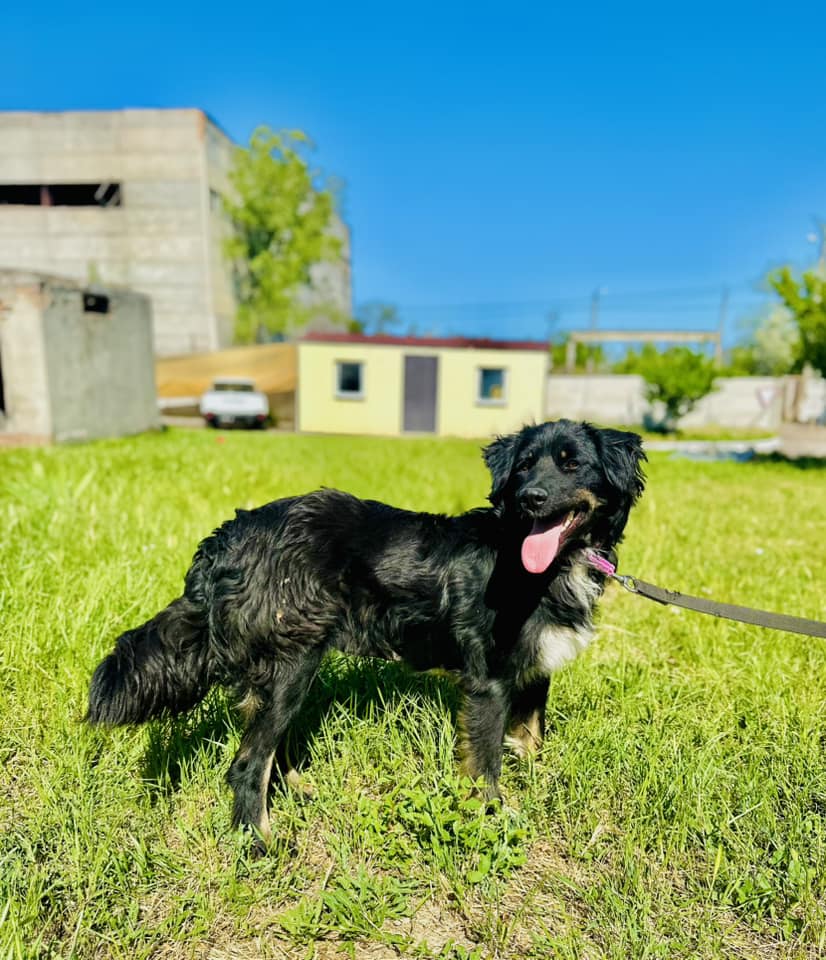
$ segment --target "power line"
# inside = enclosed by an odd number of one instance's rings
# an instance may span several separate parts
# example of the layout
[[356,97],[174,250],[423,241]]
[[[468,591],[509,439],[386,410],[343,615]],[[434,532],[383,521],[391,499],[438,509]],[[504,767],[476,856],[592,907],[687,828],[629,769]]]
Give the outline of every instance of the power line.
[[[723,289],[727,289],[731,292],[747,291],[755,301],[771,295],[771,291],[761,292],[753,283],[744,282],[730,285],[722,284],[684,288],[676,288],[642,291],[613,292],[600,288],[600,310],[618,303],[629,309],[633,308],[633,301],[682,299],[688,309],[689,304],[685,302],[694,298],[705,298],[718,303]],[[469,310],[502,310],[559,309],[568,307],[588,309],[593,302],[593,293],[570,297],[550,297],[533,300],[473,301],[459,301],[439,303],[400,303],[400,309],[420,311]]]

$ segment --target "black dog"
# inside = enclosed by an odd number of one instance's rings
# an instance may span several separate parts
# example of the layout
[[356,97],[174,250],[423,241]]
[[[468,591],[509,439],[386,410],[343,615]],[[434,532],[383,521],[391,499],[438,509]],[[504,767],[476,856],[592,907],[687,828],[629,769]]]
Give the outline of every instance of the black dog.
[[331,649],[364,656],[406,661],[415,669],[443,668],[458,673],[464,694],[460,742],[465,772],[484,781],[488,798],[497,794],[504,742],[525,754],[541,745],[550,672],[582,651],[592,636],[592,613],[604,586],[604,575],[587,559],[593,551],[609,556],[622,536],[630,509],[643,490],[641,439],[635,434],[562,420],[528,427],[490,443],[483,455],[492,475],[491,506],[454,517],[410,512],[329,489],[279,500],[252,511],[241,511],[201,543],[186,577],[184,594],[142,626],[124,633],[92,677],[88,721],[124,725],[186,710],[202,699],[214,682],[232,687],[247,725],[227,778],[234,792],[234,822],[269,838],[267,798],[276,748],[305,699],[324,653]]

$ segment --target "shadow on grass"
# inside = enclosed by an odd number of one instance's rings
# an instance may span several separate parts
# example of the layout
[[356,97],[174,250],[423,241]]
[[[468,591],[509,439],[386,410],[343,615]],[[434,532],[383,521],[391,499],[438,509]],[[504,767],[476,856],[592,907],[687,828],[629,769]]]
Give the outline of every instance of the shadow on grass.
[[767,464],[781,464],[791,466],[801,470],[826,470],[826,457],[805,456],[795,457],[790,457],[780,453],[775,452],[768,454],[756,454],[746,462],[750,464],[764,465]]
[[671,452],[671,457],[676,460],[711,463],[737,463],[749,466],[756,465],[786,465],[801,470],[809,470],[813,471],[826,469],[826,457],[807,456],[791,457],[778,452],[763,454],[751,451],[722,453],[718,452],[687,452],[676,450]]
[[[445,676],[416,673],[400,663],[349,657],[333,654],[325,659],[302,709],[279,747],[273,778],[276,790],[284,787],[278,771],[294,766],[299,772],[307,765],[313,743],[327,717],[338,705],[358,719],[372,719],[379,712],[396,708],[406,701],[430,701],[449,710],[454,724],[459,706],[459,692],[453,681]],[[149,728],[149,742],[144,758],[142,777],[153,801],[177,791],[187,768],[197,765],[228,766],[238,745],[243,727],[242,721],[222,691],[214,690],[201,705],[178,717],[153,722]]]

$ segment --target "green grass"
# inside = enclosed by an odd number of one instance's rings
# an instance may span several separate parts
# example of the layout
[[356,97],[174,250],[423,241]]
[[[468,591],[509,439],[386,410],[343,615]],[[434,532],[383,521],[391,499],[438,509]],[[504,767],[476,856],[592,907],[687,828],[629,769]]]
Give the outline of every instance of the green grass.
[[[455,691],[447,681],[405,673],[399,666],[332,659],[325,666],[303,721],[323,718],[304,774],[316,796],[303,804],[277,791],[271,805],[276,840],[270,858],[253,862],[229,827],[230,798],[223,778],[239,736],[238,721],[219,692],[188,717],[139,729],[89,730],[81,723],[89,674],[121,630],[143,620],[177,594],[196,543],[235,509],[325,484],[416,509],[457,512],[483,502],[487,480],[475,442],[167,432],[83,446],[0,451],[0,957],[228,958],[277,957],[562,957],[817,957],[826,952],[826,642],[714,620],[654,604],[613,587],[606,593],[599,636],[584,656],[552,679],[547,746],[534,764],[508,759],[502,779],[508,805],[486,816],[453,771]],[[648,490],[631,519],[621,555],[622,570],[671,588],[815,618],[826,618],[826,470],[769,460],[746,464],[689,462],[656,455],[650,460]]]

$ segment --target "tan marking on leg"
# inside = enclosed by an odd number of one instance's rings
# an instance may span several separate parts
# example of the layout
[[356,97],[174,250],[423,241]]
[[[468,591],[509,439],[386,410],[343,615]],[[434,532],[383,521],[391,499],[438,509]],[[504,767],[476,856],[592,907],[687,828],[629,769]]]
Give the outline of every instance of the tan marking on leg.
[[308,798],[313,798],[315,795],[313,788],[304,782],[296,769],[291,766],[287,771],[282,774],[284,781],[288,788],[296,793],[301,797]]
[[262,701],[259,695],[252,689],[248,689],[245,693],[243,697],[239,702],[237,707],[243,718],[246,724],[249,724],[262,705]]
[[284,737],[281,747],[276,754],[276,761],[279,775],[285,787],[301,798],[309,799],[315,796],[314,789],[304,782],[295,765],[295,737],[293,732],[288,730]]
[[466,727],[465,711],[461,710],[457,718],[457,752],[459,764],[459,772],[461,777],[467,777],[475,781],[480,776]]
[[274,756],[274,752],[271,752],[263,769],[260,783],[261,805],[261,812],[257,826],[260,837],[268,843],[271,838],[271,828],[268,810],[268,797],[270,781]]
[[524,757],[535,754],[542,747],[541,710],[535,710],[526,716],[517,718],[512,724],[505,739],[506,744],[520,757]]

